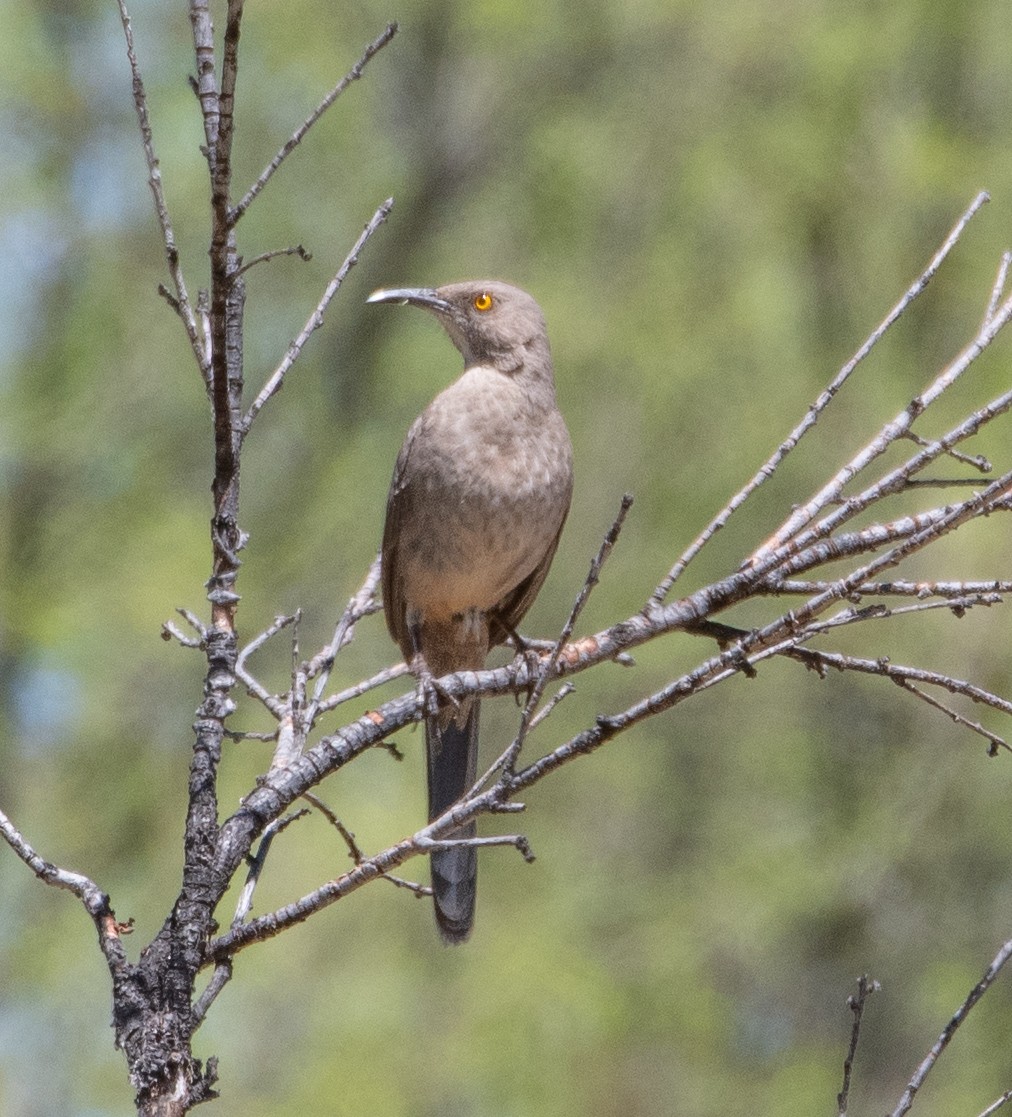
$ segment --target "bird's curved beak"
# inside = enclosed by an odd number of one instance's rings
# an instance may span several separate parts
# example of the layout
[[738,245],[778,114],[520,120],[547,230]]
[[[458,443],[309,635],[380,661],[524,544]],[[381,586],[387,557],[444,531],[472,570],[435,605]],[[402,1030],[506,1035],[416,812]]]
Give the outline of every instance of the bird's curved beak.
[[435,289],[427,288],[404,288],[400,289],[381,289],[372,293],[366,301],[370,303],[385,303],[410,304],[441,312],[449,312],[452,308],[452,304],[440,297]]

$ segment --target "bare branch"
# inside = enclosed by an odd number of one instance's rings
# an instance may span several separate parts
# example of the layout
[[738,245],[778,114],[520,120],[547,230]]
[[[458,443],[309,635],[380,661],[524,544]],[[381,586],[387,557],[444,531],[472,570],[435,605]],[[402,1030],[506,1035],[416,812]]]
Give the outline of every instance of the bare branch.
[[[234,100],[238,74],[239,46],[241,23],[244,10],[244,0],[228,0],[225,29],[223,37],[222,68],[219,105],[220,109],[219,126],[217,141],[219,159],[224,158],[230,162],[234,124]],[[227,181],[231,185],[231,170],[229,169]]]
[[[235,238],[237,224],[295,147],[398,29],[391,23],[286,142],[237,204],[231,205],[234,109],[243,0],[227,0],[219,86],[209,0],[189,0],[211,194],[211,285],[193,310],[187,294],[165,202],[125,2],[118,0],[134,85],[134,99],[171,278],[162,294],[183,322],[212,400],[215,444],[211,625],[184,613],[197,638],[167,621],[162,634],[206,651],[207,665],[190,769],[183,881],[168,921],[130,974],[134,990],[160,989],[143,1007],[169,1039],[169,1057],[142,1035],[128,1057],[139,1091],[155,1099],[185,1097],[185,1108],[209,1097],[215,1068],[202,1075],[188,1041],[232,975],[232,955],[249,944],[263,941],[377,878],[425,895],[425,887],[390,874],[402,863],[442,848],[511,846],[533,860],[526,838],[516,833],[464,839],[451,836],[479,814],[522,811],[519,794],[577,756],[584,756],[635,725],[776,655],[790,656],[825,675],[830,667],[886,677],[998,747],[1006,742],[930,696],[925,688],[940,688],[1010,716],[1012,703],[979,687],[925,669],[813,650],[808,643],[836,627],[932,608],[963,609],[996,602],[1012,583],[996,582],[977,592],[955,583],[889,583],[875,578],[972,519],[1009,508],[1012,473],[953,504],[843,532],[840,526],[886,497],[916,488],[963,486],[967,481],[916,476],[940,456],[986,472],[991,463],[954,449],[1012,403],[1011,391],[931,443],[912,431],[917,418],[949,388],[1012,317],[1012,299],[1005,294],[1012,255],[1003,256],[980,331],[973,342],[733,574],[671,605],[667,594],[693,558],[805,436],[864,358],[929,282],[988,195],[977,196],[922,274],[816,400],[766,463],[683,553],[641,612],[596,634],[572,640],[576,624],[621,529],[632,498],[626,498],[587,575],[562,630],[540,658],[523,654],[505,668],[447,676],[438,683],[450,700],[468,695],[528,692],[517,735],[485,778],[440,817],[374,856],[365,856],[354,835],[311,789],[366,750],[383,746],[398,756],[390,735],[421,718],[414,692],[387,702],[310,746],[310,735],[321,713],[407,672],[400,664],[324,700],[334,659],[352,640],[357,622],[377,610],[378,559],[339,620],[330,643],[306,663],[299,660],[297,617],[282,617],[238,652],[234,621],[239,552],[246,540],[238,525],[239,457],[243,440],[264,406],[278,391],[368,241],[390,213],[391,199],[377,208],[299,333],[244,414],[242,350],[243,272],[284,253],[309,258],[301,246],[241,260]],[[615,714],[601,715],[587,728],[534,762],[517,770],[526,737],[573,688],[569,681],[537,712],[551,680],[625,657],[637,645],[675,631],[717,633],[721,652]],[[275,835],[307,812],[295,803],[301,796],[319,810],[340,835],[354,867],[277,911],[250,920],[254,895]],[[226,728],[238,679],[277,722],[272,765],[229,818],[220,824],[217,777],[224,739],[241,735]],[[108,898],[87,878],[44,862],[0,813],[0,832],[22,860],[46,883],[73,891],[90,911],[115,978],[128,968]],[[274,696],[247,668],[249,657],[288,625],[293,625],[291,690]],[[729,606],[782,592],[807,594],[805,601],[753,631],[734,630],[710,620]],[[851,499],[843,495],[852,480],[898,440],[910,438],[919,450]],[[244,863],[249,867],[230,930],[212,940],[214,912]],[[1010,942],[968,999],[919,1071],[920,1080],[1012,950]],[[838,1106],[845,1117],[864,1001],[874,985],[862,979]],[[788,578],[846,557],[852,568],[838,578],[804,582]],[[852,608],[865,593],[917,599],[901,607]],[[150,1022],[117,1021],[117,1040],[130,1039]],[[195,974],[213,964],[211,978],[193,1004]]]
[[996,315],[1006,287],[1009,269],[1012,264],[1012,252],[1006,251],[1002,256],[999,267],[985,314],[983,323],[986,327]]
[[197,64],[197,76],[193,84],[200,103],[205,132],[206,147],[204,153],[213,172],[218,129],[219,95],[217,85],[213,25],[208,0],[189,0],[189,9],[195,56]]
[[358,258],[366,243],[388,216],[393,206],[393,198],[387,200],[378,207],[342,264],[330,282],[316,307],[297,337],[290,345],[285,355],[249,408],[242,422],[242,436],[248,433],[257,415],[268,400],[281,389],[286,374],[294,363],[311,334],[323,324],[323,316],[329,304]]
[[354,685],[323,699],[313,702],[312,709],[314,720],[320,715],[383,685],[410,674],[410,667],[402,662],[383,669],[372,676]]
[[[741,671],[748,662],[793,650],[809,635],[804,628],[824,608],[850,591],[849,579],[843,579],[812,600],[803,609],[743,638],[737,645],[617,715],[602,717],[591,727],[486,792],[468,797],[432,826],[356,866],[355,870],[292,904],[243,928],[240,933],[223,937],[212,945],[212,952],[228,952],[272,935],[431,847],[430,842],[441,840],[444,823],[450,830],[481,813],[499,810],[503,802],[576,757],[589,753],[628,728]],[[275,774],[245,802],[247,812],[260,811],[259,797],[275,811],[305,782],[313,784],[418,715],[414,695],[406,695],[371,713],[314,748],[289,771]],[[632,646],[666,630],[691,625],[697,603],[713,608],[720,595],[714,586],[705,591],[646,616],[642,614],[566,648],[555,661],[553,674],[582,669],[612,657],[617,648]],[[532,685],[541,672],[519,660],[505,668],[447,676],[439,683],[449,696],[500,693]],[[866,665],[876,673],[898,677],[905,671],[987,702],[995,697],[963,683],[879,662]],[[852,575],[852,585],[863,585],[871,571],[898,559],[897,552],[920,545],[916,536]],[[724,583],[729,592],[737,579],[763,577],[761,572],[739,573]],[[954,510],[950,524],[973,511],[967,506]],[[860,661],[841,659],[834,664],[861,670]],[[818,656],[832,662],[824,653],[805,653]]]
[[123,923],[117,921],[108,896],[97,884],[83,874],[60,868],[37,853],[4,812],[0,809],[0,834],[14,852],[32,871],[44,883],[70,892],[80,900],[96,927],[100,947],[114,979],[127,968],[127,956],[121,940],[124,934],[130,934],[133,920]]
[[204,639],[187,637],[172,621],[164,621],[162,627],[162,637],[166,640],[176,639],[181,646],[193,649],[202,649],[204,646]]
[[360,78],[365,67],[375,54],[391,41],[398,29],[397,22],[391,22],[378,37],[367,46],[361,58],[324,98],[281,148],[240,201],[232,208],[231,221],[233,225],[237,223],[283,162],[301,141],[311,128],[352,82]]
[[879,983],[871,979],[866,975],[862,975],[858,980],[857,994],[849,996],[847,1003],[853,1014],[852,1028],[849,1046],[844,1065],[843,1085],[837,1098],[838,1108],[838,1117],[846,1117],[848,1109],[852,1070],[860,1035],[864,1007],[869,996],[880,989]]
[[[935,379],[929,387],[883,428],[877,436],[857,454],[810,500],[796,510],[773,536],[757,549],[750,561],[757,564],[780,547],[831,504],[839,503],[843,488],[893,443],[908,432],[911,424],[933,403],[956,382],[1012,318],[1011,296],[989,320],[976,337]],[[840,509],[816,525],[805,537],[824,535],[881,495],[902,490],[912,475],[964,438],[976,433],[985,422],[1012,406],[1012,391],[991,402],[943,438],[932,443],[907,463],[890,473],[859,496],[845,501]]]
[[[409,859],[442,849],[463,845],[478,847],[510,846],[517,849],[528,863],[534,859],[527,839],[521,835],[501,835],[463,839],[448,839],[440,836],[457,830],[463,818],[473,817],[481,808],[476,802],[465,807],[454,806],[414,835],[377,855],[360,860],[352,870],[328,882],[289,905],[238,926],[233,925],[228,932],[211,941],[207,949],[207,963],[232,956],[252,944],[266,941],[374,880],[390,876],[389,871]],[[491,802],[496,792],[490,790],[482,798]]]
[[948,1045],[956,1031],[976,1004],[991,986],[1012,954],[1012,939],[1004,944],[987,969],[981,979],[970,992],[966,999],[952,1017],[911,1079],[898,1104],[889,1117],[901,1117],[909,1111],[915,1096],[942,1053]]
[[251,857],[246,881],[240,895],[231,925],[233,929],[244,923],[252,905],[253,896],[272,844],[274,838],[291,824],[308,814],[308,809],[303,809],[292,814],[279,818],[266,827],[261,837],[256,854]]
[[267,742],[276,741],[278,734],[278,729],[269,732],[259,731],[245,731],[230,729],[225,729],[225,736],[230,740],[239,742],[242,741],[250,741]]
[[549,717],[559,703],[575,691],[575,685],[567,681],[531,719],[528,728],[528,733],[532,732],[544,721]]
[[247,261],[243,261],[235,274],[240,275],[245,273],[257,265],[284,256],[296,255],[304,262],[312,261],[312,253],[308,252],[301,244],[283,249],[274,250],[259,254]]
[[[824,622],[815,622],[797,630],[792,637],[777,645],[768,646],[748,660],[749,667],[762,658],[779,655],[798,660],[825,679],[829,667],[842,672],[850,670],[887,678],[943,713],[956,723],[984,737],[989,743],[989,755],[995,756],[998,748],[1010,749],[1005,740],[920,690],[916,683],[938,687],[970,699],[1012,716],[1012,702],[982,688],[937,672],[892,664],[886,657],[872,660],[802,647],[801,643],[836,627],[872,619],[880,620],[904,611],[878,606],[858,611],[847,610]],[[696,634],[716,638],[722,648],[741,651],[741,643],[751,635],[743,630],[712,622],[702,622],[689,630]],[[952,608],[957,604],[952,601],[923,603],[922,608]]]
[[[925,581],[915,582],[896,580],[887,582],[867,582],[855,587],[852,592],[855,598],[879,595],[914,596],[922,599],[930,597],[954,598],[974,597],[983,599],[980,604],[1000,604],[1001,595],[1012,593],[1012,581],[999,580],[955,582],[951,581]],[[825,589],[825,582],[785,580],[776,582],[774,591],[778,594],[793,594],[810,595]]]
[[978,1117],[989,1117],[1008,1102],[1012,1097],[1012,1089],[1004,1093],[982,1112]]
[[381,574],[381,556],[377,554],[359,590],[352,596],[336,626],[330,642],[306,664],[304,669],[308,679],[318,676],[313,698],[314,705],[322,709],[321,697],[329,678],[329,674],[337,655],[352,640],[357,622],[380,608],[376,596]]
[[[307,792],[303,797],[319,811],[338,832],[348,849],[348,853],[354,863],[359,866],[367,857],[358,845],[354,834],[347,828],[333,811],[315,794]],[[383,878],[398,887],[406,889],[420,896],[429,896],[433,893],[430,887],[389,874],[384,873]]]
[[[989,473],[993,468],[993,464],[981,455],[968,455],[950,448],[946,452],[947,456],[960,464],[964,464],[981,473]],[[908,482],[908,486],[912,487],[915,483],[924,486],[934,484],[940,485],[951,484],[973,484],[975,479],[965,479],[961,481],[940,481],[924,480],[917,482]],[[932,443],[927,439],[922,437],[912,430],[908,430],[904,437],[922,447],[929,447]]]
[[[808,627],[836,602],[846,598],[875,575],[972,518],[986,513],[1010,477],[1001,478],[972,499],[953,507],[948,514],[837,581],[826,583],[823,589],[800,607],[743,636],[736,644],[618,714],[598,718],[595,724],[521,771],[494,795],[467,800],[475,812],[497,809],[505,795],[512,796],[579,755],[592,752],[618,734],[774,654],[786,654],[812,636]],[[634,615],[610,628],[565,646],[552,664],[551,677],[587,669],[666,632],[694,629],[703,619],[754,592],[779,558],[775,554],[763,565],[738,572],[675,603]],[[245,826],[263,809],[272,818],[297,796],[367,749],[374,747],[390,734],[420,716],[413,692],[374,710],[313,747],[285,772],[274,773],[247,799],[243,815],[224,824]],[[534,684],[537,669],[521,660],[503,668],[445,676],[439,686],[449,697],[482,696],[525,690]],[[965,685],[962,693],[995,705],[994,697]],[[879,661],[875,661],[875,673],[887,673]]]
[[260,648],[271,638],[284,629],[296,623],[298,619],[298,613],[292,615],[276,617],[274,622],[238,652],[235,667],[236,676],[242,681],[250,695],[258,699],[276,717],[280,719],[286,711],[286,706],[280,698],[269,693],[266,689],[246,668],[246,662],[251,654]]
[[[827,538],[832,529],[879,500],[895,488],[896,475],[894,471],[856,497],[851,498],[835,513],[796,536],[776,550],[769,552],[755,569],[763,571],[774,589],[778,579],[840,558],[874,549],[884,542],[906,538],[907,544],[892,551],[888,560],[862,569],[870,571],[892,566],[969,519],[1008,509],[1012,487],[1012,472],[1007,473],[960,503],[948,505],[888,524],[877,524],[856,533]],[[1003,411],[1012,405],[1012,391],[1002,397]],[[975,413],[976,418],[987,408]]]
[[739,491],[685,551],[651,596],[651,604],[660,605],[689,563],[719,530],[724,527],[732,515],[776,470],[784,459],[815,424],[820,414],[830,404],[849,377],[916,297],[921,294],[961,236],[967,224],[989,198],[986,192],[980,192],[962,216],[926,268],[854,355],[809,408],[805,416],[745,487]]
[[[627,492],[623,497],[617,514],[589,568],[588,573],[553,647],[541,662],[522,714],[518,731],[512,742],[490,770],[490,774],[501,767],[505,774],[511,775],[521,751],[535,711],[547,685],[552,668],[562,648],[569,639],[594,587],[598,584],[601,570],[617,541],[627,515],[633,503],[633,496]],[[486,774],[477,785],[482,786],[488,778]]]
[[474,848],[509,847],[515,848],[529,864],[534,862],[535,858],[528,841],[523,835],[515,834],[511,835],[496,835],[480,837],[445,839],[432,839],[420,836],[417,840],[419,852],[428,853],[466,846]]
[[[815,622],[807,627],[808,633],[819,634],[841,627],[870,620],[880,621],[902,616],[929,611],[946,610],[958,616],[962,616],[975,606],[989,606],[1002,603],[1002,599],[995,595],[972,595],[960,598],[956,597],[929,600],[901,606],[888,606],[884,603],[877,603],[859,608],[849,606],[823,621]],[[825,582],[821,588],[827,588]]]
[[989,756],[996,756],[999,747],[1011,751],[1010,747],[1004,739],[984,728],[980,723],[966,718],[953,709],[907,681],[897,679],[897,683],[905,690],[946,715],[956,724],[969,729],[986,739],[989,743]]
[[192,350],[205,381],[209,376],[209,368],[186,287],[175,237],[164,194],[159,162],[155,153],[145,90],[135,52],[131,22],[124,0],[117,0],[126,43],[127,58],[131,69],[134,105],[140,127],[148,174],[148,180],[154,201],[156,213],[161,229],[167,263],[175,292],[164,291],[171,305],[182,321]]
[[197,1029],[206,1017],[207,1012],[220,993],[231,979],[233,970],[231,959],[225,958],[217,962],[209,982],[195,1002],[192,1013],[193,1030]]
[[93,916],[106,908],[108,899],[95,883],[82,874],[62,869],[41,857],[15,827],[4,812],[0,810],[0,833],[20,859],[45,883],[71,892],[80,899],[89,913]]

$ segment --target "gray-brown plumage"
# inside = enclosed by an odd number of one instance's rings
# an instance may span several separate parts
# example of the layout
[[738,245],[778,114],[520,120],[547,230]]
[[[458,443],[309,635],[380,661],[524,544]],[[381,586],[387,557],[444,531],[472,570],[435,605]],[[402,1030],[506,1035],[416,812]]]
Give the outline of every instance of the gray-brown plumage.
[[[464,375],[436,397],[410,428],[398,457],[388,499],[382,551],[382,591],[388,629],[422,684],[451,672],[482,669],[489,648],[504,641],[516,629],[546,577],[568,511],[572,488],[572,454],[568,432],[556,403],[553,369],[544,318],[533,297],[497,280],[453,284],[436,289],[377,290],[368,301],[406,303],[434,312],[464,359]],[[426,721],[429,817],[434,820],[469,790],[476,780],[479,701],[467,698],[456,705],[444,700]],[[437,924],[446,942],[461,942],[471,933],[476,895],[477,853],[471,846],[434,851],[430,858]],[[463,839],[476,835],[473,820],[450,836]]]

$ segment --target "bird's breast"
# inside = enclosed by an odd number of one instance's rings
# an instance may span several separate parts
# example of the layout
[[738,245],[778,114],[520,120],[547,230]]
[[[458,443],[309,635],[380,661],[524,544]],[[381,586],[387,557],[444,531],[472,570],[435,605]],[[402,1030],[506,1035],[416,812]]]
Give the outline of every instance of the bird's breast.
[[572,475],[570,439],[552,396],[543,404],[493,370],[474,369],[434,401],[421,418],[411,442],[403,489],[397,564],[404,601],[432,619],[494,606],[531,573],[554,542],[568,511]]

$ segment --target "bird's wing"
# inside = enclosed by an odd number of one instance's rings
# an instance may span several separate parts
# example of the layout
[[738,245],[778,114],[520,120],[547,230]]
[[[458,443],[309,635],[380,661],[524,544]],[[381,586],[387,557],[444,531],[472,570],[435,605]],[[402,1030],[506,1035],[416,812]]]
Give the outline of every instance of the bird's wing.
[[418,418],[409,430],[396,461],[388,497],[381,555],[381,582],[384,611],[388,629],[393,639],[399,644],[407,662],[412,654],[411,643],[406,621],[406,605],[401,592],[400,580],[397,576],[398,559],[397,546],[400,524],[408,498],[405,477],[412,447],[421,425],[422,417]]
[[566,518],[565,514],[556,535],[537,566],[493,607],[487,614],[489,625],[489,647],[505,642],[509,636],[514,635],[517,627],[535,599],[546,578],[560,539]]

